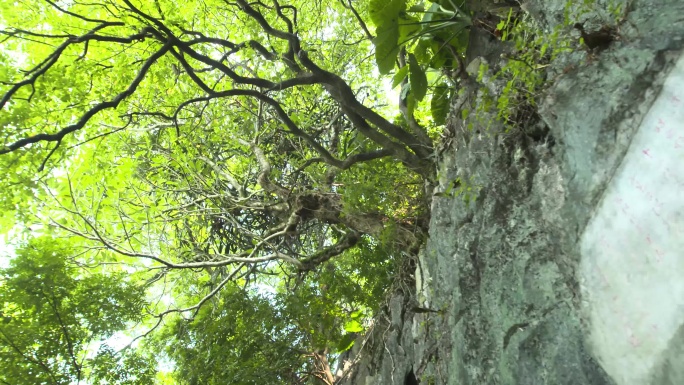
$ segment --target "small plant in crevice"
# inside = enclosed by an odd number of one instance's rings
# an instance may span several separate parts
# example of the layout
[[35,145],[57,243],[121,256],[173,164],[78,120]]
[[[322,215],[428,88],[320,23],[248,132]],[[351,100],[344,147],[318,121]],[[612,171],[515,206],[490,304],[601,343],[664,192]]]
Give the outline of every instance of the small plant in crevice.
[[[548,81],[548,67],[563,53],[573,52],[582,42],[575,30],[576,25],[597,17],[608,20],[600,23],[604,28],[608,27],[617,30],[620,25],[625,22],[626,16],[632,8],[632,0],[607,0],[607,13],[601,17],[597,15],[601,13],[596,0],[584,0],[576,2],[568,0],[565,5],[561,23],[548,30],[544,30],[528,15],[518,17],[512,12],[497,25],[496,30],[501,32],[501,41],[511,42],[514,48],[508,53],[501,56],[506,61],[499,70],[492,72],[487,63],[481,63],[477,79],[479,83],[493,82],[498,90],[493,94],[492,88],[482,87],[476,110],[468,114],[475,117],[469,121],[468,128],[472,128],[475,122],[488,130],[494,122],[502,123],[507,133],[513,130],[521,130],[525,132],[539,120],[537,102]],[[565,68],[575,68],[571,65]]]
[[461,198],[466,205],[469,205],[477,200],[479,192],[482,190],[482,186],[478,185],[474,183],[474,176],[472,176],[466,180],[465,178],[458,177],[450,181],[446,188],[443,192],[437,192],[432,196],[447,197],[451,198],[456,197]]
[[[537,109],[537,99],[546,82],[547,73],[546,69],[550,64],[560,53],[572,51],[575,39],[568,33],[569,28],[565,25],[559,25],[550,32],[544,32],[532,21],[525,17],[519,19],[513,17],[510,13],[507,19],[501,21],[497,27],[502,33],[501,40],[513,42],[514,48],[511,53],[502,55],[506,63],[497,71],[489,76],[489,66],[485,63],[481,64],[478,75],[478,82],[482,82],[486,76],[487,81],[498,83],[502,85],[498,95],[492,95],[487,87],[482,88],[481,97],[477,107],[476,115],[479,123],[489,128],[494,120],[503,124],[507,132],[513,129],[523,129],[533,124],[538,120]],[[495,117],[491,118],[493,112]]]
[[537,98],[546,80],[546,73],[545,68],[562,52],[571,50],[572,39],[565,31],[565,26],[559,26],[549,33],[544,33],[538,29],[530,28],[529,24],[521,22],[513,26],[512,31],[513,40],[515,44],[516,54],[507,57],[508,61],[494,77],[505,79],[506,83],[497,101],[497,118],[505,124],[508,129],[516,127],[525,127],[535,119],[537,107]]
[[576,23],[588,18],[588,15],[593,15],[592,19],[602,25],[612,25],[616,26],[624,23],[628,14],[634,9],[634,0],[582,0],[580,3],[572,0],[567,0],[564,7],[563,24],[566,26],[571,26]]
[[426,382],[427,385],[435,385],[436,383],[435,376],[433,375],[428,375],[430,376],[426,376],[422,379]]

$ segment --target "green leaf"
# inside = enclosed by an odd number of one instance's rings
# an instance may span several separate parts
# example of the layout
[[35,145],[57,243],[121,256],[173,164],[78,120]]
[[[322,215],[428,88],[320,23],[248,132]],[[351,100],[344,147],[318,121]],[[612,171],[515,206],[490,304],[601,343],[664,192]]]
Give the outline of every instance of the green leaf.
[[373,23],[377,26],[379,26],[387,20],[396,19],[399,13],[406,10],[406,0],[371,0],[369,6],[369,15]]
[[419,20],[417,18],[404,15],[400,15],[398,20],[399,28],[399,44],[402,45],[413,39],[417,38],[417,32],[421,29]]
[[423,25],[428,25],[433,19],[434,15],[438,12],[439,12],[440,8],[439,4],[435,3],[433,3],[430,7],[427,12],[425,12],[422,19]]
[[451,54],[444,50],[439,51],[435,50],[437,53],[432,57],[430,63],[427,65],[431,68],[436,69],[440,69],[444,67],[447,62],[451,57]]
[[356,336],[354,333],[348,333],[343,336],[337,344],[336,351],[336,353],[341,353],[351,348],[354,344]]
[[416,102],[417,102],[413,93],[409,93],[406,98],[406,103],[409,114],[413,114],[414,110],[415,112]]
[[363,331],[364,329],[361,323],[355,320],[348,321],[350,322],[345,323],[344,328],[345,331],[350,333],[359,332]]
[[409,68],[408,66],[404,66],[395,73],[392,80],[392,87],[393,89],[397,87],[406,77],[408,73]]
[[425,12],[425,8],[423,4],[421,2],[420,4],[414,5],[410,7],[407,11],[410,12]]
[[364,312],[361,310],[357,310],[351,313],[351,317],[353,320],[357,320],[362,318],[364,316]]
[[419,64],[414,54],[409,54],[409,78],[411,85],[411,89],[416,100],[417,101],[421,101],[425,96],[427,92],[427,88],[428,84],[426,75],[425,73]]
[[410,90],[410,84],[406,83],[407,84],[403,84],[401,89],[400,98],[401,100],[405,100],[407,97]]
[[376,30],[377,37],[372,40],[376,48],[375,52],[376,61],[380,74],[388,74],[394,67],[397,55],[399,51],[398,40],[399,29],[398,22],[398,17],[391,18],[393,19],[388,19],[380,26]]
[[449,111],[449,107],[451,96],[451,88],[445,84],[441,84],[435,88],[435,90],[432,96],[431,105],[431,113],[433,120],[436,125],[441,125],[445,124],[447,115]]
[[418,42],[415,47],[413,52],[417,59],[419,63],[429,63],[431,59],[430,53],[428,51],[432,44],[430,40],[425,38],[421,38]]

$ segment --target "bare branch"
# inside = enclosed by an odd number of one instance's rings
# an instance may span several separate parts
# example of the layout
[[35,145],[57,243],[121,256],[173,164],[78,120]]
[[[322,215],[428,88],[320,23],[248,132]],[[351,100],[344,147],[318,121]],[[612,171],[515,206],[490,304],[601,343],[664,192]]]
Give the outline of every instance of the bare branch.
[[66,14],[88,22],[99,23],[106,23],[106,21],[98,19],[93,19],[74,13],[64,9],[60,7],[52,1],[50,0],[43,0],[59,11]]
[[359,23],[368,39],[371,40],[374,38],[373,36],[368,29],[366,24],[352,4],[352,0],[347,0],[346,4],[344,0],[339,0],[342,6],[350,10],[353,14]]
[[[394,155],[393,151],[389,149],[383,149],[364,153],[355,154],[343,160],[340,169],[344,170],[349,168],[357,163],[364,162]],[[295,174],[301,172],[312,164],[326,161],[322,158],[311,158],[307,160],[299,167],[292,173]]]
[[326,248],[302,260],[301,264],[304,265],[299,269],[302,271],[308,271],[312,270],[322,263],[328,261],[333,257],[338,255],[357,244],[360,238],[360,234],[354,231],[351,231],[346,234],[334,245]]
[[241,9],[256,21],[267,34],[278,38],[288,42],[288,50],[284,57],[286,58],[286,62],[291,63],[291,67],[298,68],[293,56],[301,50],[299,39],[292,31],[292,25],[286,17],[282,13],[276,2],[277,11],[281,19],[287,20],[286,23],[288,25],[290,32],[282,31],[272,27],[260,12],[256,11],[246,0],[237,0],[237,3]]
[[271,165],[264,153],[258,146],[256,143],[250,143],[241,139],[239,143],[250,147],[255,155],[260,168],[257,180],[263,189],[269,192],[273,193],[285,199],[289,193],[289,190],[271,181],[269,177],[271,170]]
[[241,186],[235,177],[226,171],[220,168],[218,165],[208,158],[204,156],[200,156],[200,159],[209,164],[212,169],[219,175],[224,178],[227,179],[231,186],[237,190],[239,195],[243,198],[245,198],[246,193],[245,189]]
[[49,298],[50,296],[41,289],[39,290],[54,312],[66,341],[67,345],[67,349],[71,360],[75,370],[77,374],[77,382],[80,382],[81,374],[81,366],[78,364],[77,359],[75,352],[74,345],[71,339],[70,334],[67,329],[66,325],[62,319],[61,315],[57,306],[57,299],[52,296],[53,302]]
[[53,148],[44,159],[38,169],[38,172],[42,172],[47,162],[50,158],[55,152],[59,147],[61,143],[61,140],[58,140]]
[[17,28],[12,28],[11,31],[4,30],[0,30],[0,34],[3,34],[9,37],[14,37],[22,35],[26,35],[34,37],[51,38],[58,38],[60,39],[73,37],[73,35],[67,34],[63,34],[57,35],[38,33]]
[[343,162],[336,158],[326,149],[322,146],[312,137],[299,128],[276,100],[258,91],[242,89],[233,89],[220,92],[212,92],[211,96],[203,97],[192,99],[182,103],[177,109],[174,118],[178,115],[179,111],[187,105],[202,101],[206,101],[223,97],[232,96],[250,96],[255,98],[264,102],[273,108],[280,119],[291,133],[303,139],[329,164],[339,168],[343,168]]

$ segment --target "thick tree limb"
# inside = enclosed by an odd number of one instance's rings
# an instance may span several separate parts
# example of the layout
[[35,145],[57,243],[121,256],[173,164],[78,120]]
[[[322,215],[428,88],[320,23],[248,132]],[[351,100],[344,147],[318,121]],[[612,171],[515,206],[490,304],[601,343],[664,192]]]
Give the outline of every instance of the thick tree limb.
[[128,37],[119,37],[99,35],[94,33],[109,26],[121,26],[125,24],[121,22],[106,22],[91,30],[83,36],[71,36],[53,51],[46,59],[30,70],[26,71],[27,75],[33,73],[31,77],[22,81],[15,83],[5,94],[0,101],[0,109],[4,108],[5,105],[19,89],[27,85],[33,85],[37,79],[50,69],[59,59],[62,54],[70,45],[89,41],[89,40],[104,41],[123,43],[129,43],[143,39],[148,36],[147,31],[144,30],[137,34],[132,35]]
[[[56,133],[48,134],[47,133],[34,135],[17,141],[0,149],[0,155],[8,153],[27,146],[28,145],[44,141],[51,142],[59,142],[67,135],[83,128],[89,121],[94,116],[99,112],[106,109],[115,108],[126,98],[133,94],[153,64],[171,49],[171,44],[167,43],[160,49],[149,57],[142,65],[137,75],[130,84],[128,88],[108,101],[99,103],[82,115],[77,122],[66,127]],[[31,84],[41,75],[54,64],[63,50],[71,43],[68,42],[58,49],[54,55],[54,60],[50,61],[45,67],[35,73],[33,77],[16,85],[8,91],[0,102],[1,109],[5,104],[18,89],[24,85]]]
[[312,270],[322,263],[325,262],[349,249],[357,244],[360,239],[360,234],[354,231],[351,231],[346,234],[334,245],[326,248],[302,260],[300,270],[304,272]]

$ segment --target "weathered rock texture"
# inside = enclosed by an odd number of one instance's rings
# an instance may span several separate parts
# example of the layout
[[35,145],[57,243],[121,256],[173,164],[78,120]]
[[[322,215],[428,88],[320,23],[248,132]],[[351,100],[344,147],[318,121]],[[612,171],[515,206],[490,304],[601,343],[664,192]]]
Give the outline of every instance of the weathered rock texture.
[[[519,132],[502,133],[500,127],[466,129],[466,122],[453,118],[440,162],[440,183],[435,192],[462,191],[461,187],[471,187],[476,199],[468,201],[463,193],[453,197],[441,193],[433,198],[430,237],[415,269],[416,288],[397,288],[370,333],[354,345],[358,365],[341,383],[358,385],[385,384],[403,385],[418,384],[488,385],[493,384],[634,384],[607,372],[593,349],[578,273],[581,257],[579,244],[583,232],[612,177],[620,165],[633,136],[684,45],[684,3],[680,0],[641,1],[633,1],[620,31],[622,38],[590,62],[583,51],[567,54],[549,67],[549,83],[539,110],[541,118],[532,136]],[[650,371],[650,379],[642,384],[684,384],[681,330],[672,337],[670,349]],[[564,1],[552,1],[527,4],[549,29],[563,20]],[[476,109],[477,95],[466,94],[454,102],[455,118],[460,108]],[[586,15],[589,26],[597,15]],[[450,188],[458,178],[461,184]]]

